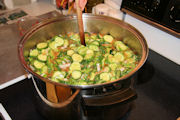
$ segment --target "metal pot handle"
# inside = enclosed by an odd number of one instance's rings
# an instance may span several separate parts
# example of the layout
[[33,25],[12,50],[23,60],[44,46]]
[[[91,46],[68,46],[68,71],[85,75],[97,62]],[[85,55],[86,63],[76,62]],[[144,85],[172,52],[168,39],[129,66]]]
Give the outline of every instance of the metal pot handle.
[[89,98],[84,98],[85,105],[88,106],[93,107],[97,106],[95,107],[100,106],[98,107],[103,106],[105,106],[112,105],[120,103],[127,102],[127,101],[135,99],[137,96],[136,92],[131,88],[127,88],[127,89],[122,91],[118,91],[115,93],[103,96],[104,97],[100,96],[97,96],[99,95]]
[[77,89],[75,93],[69,98],[65,101],[60,103],[55,103],[51,102],[44,97],[40,91],[33,76],[31,75],[32,80],[37,93],[38,93],[39,97],[47,104],[52,107],[53,107],[57,108],[66,106],[66,105],[71,103],[79,93],[81,91]]

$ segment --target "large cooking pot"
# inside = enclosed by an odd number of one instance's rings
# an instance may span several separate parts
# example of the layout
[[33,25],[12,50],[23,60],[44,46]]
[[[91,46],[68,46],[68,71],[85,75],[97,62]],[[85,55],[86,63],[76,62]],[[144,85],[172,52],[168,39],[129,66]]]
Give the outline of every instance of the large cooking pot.
[[87,32],[94,33],[111,34],[114,38],[118,39],[122,39],[125,44],[126,44],[135,51],[140,58],[141,58],[136,68],[128,74],[114,81],[110,81],[110,82],[92,85],[69,85],[52,81],[41,76],[34,72],[27,63],[27,59],[30,49],[34,48],[37,43],[48,40],[57,35],[61,34],[65,34],[69,32],[78,32],[77,18],[75,15],[69,16],[63,16],[56,18],[44,21],[35,26],[28,31],[22,38],[19,43],[18,48],[19,57],[22,64],[25,69],[26,70],[33,75],[38,78],[46,82],[49,82],[55,85],[67,86],[69,87],[85,89],[83,88],[89,88],[101,86],[111,84],[117,82],[121,80],[125,80],[127,79],[135,73],[144,63],[147,57],[148,53],[148,47],[146,42],[143,36],[135,28],[128,24],[124,22],[110,17],[100,16],[89,14],[83,14],[84,27],[84,31]]
[[[77,15],[62,16],[44,21],[34,26],[28,31],[24,35],[20,41],[18,45],[18,51],[20,60],[25,70],[34,76],[33,80],[34,86],[38,95],[36,97],[38,101],[36,105],[42,114],[48,118],[52,118],[54,116],[60,117],[64,115],[68,117],[71,116],[77,116],[79,108],[79,104],[85,104],[85,106],[107,106],[119,103],[120,102],[125,101],[134,96],[136,94],[131,89],[127,88],[118,92],[111,93],[107,94],[102,97],[102,95],[93,97],[92,98],[88,97],[81,97],[83,96],[81,91],[90,89],[95,88],[102,87],[121,82],[125,82],[126,86],[130,85],[131,78],[134,73],[139,70],[146,60],[148,53],[148,47],[146,42],[144,38],[140,32],[130,25],[120,20],[109,17],[97,15],[87,14],[83,14],[84,30],[86,32],[94,33],[111,34],[115,38],[121,40],[126,44],[139,56],[140,56],[140,60],[138,64],[135,69],[126,75],[114,81],[99,84],[87,85],[69,85],[52,81],[41,76],[35,73],[30,67],[27,63],[27,58],[29,54],[30,49],[34,48],[37,43],[45,41],[57,35],[61,34],[65,34],[69,32],[73,32],[78,33]],[[110,110],[115,109],[107,107],[106,113],[102,112],[103,115],[106,115]],[[38,84],[43,82],[45,83],[45,87],[40,86],[38,89]],[[45,94],[43,95],[44,92],[39,89],[41,88],[45,88]],[[127,111],[128,109],[125,110],[126,107],[123,106],[121,109]],[[119,113],[115,113],[114,116],[120,115]],[[57,98],[59,98],[58,100],[64,100],[62,101],[57,101]],[[66,119],[72,119],[71,118],[63,118]],[[75,102],[77,104],[71,104]],[[102,119],[107,118],[106,116]],[[118,107],[117,111],[120,109]],[[73,88],[73,90],[70,89]],[[72,118],[75,119],[75,117]]]

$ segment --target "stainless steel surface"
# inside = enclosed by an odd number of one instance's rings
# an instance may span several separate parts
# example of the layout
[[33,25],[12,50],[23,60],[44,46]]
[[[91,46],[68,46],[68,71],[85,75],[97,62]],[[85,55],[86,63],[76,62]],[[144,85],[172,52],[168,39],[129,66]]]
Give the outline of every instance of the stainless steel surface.
[[1,76],[0,80],[0,84],[2,84],[18,77],[25,74],[24,70],[23,70],[21,65],[18,59],[18,54],[17,49],[18,41],[19,41],[21,37],[20,37],[18,29],[16,24],[11,24],[11,25],[0,27],[0,76]]
[[65,34],[69,32],[78,32],[77,19],[76,15],[72,16],[63,16],[53,19],[44,21],[34,27],[27,32],[23,37],[19,43],[18,49],[19,51],[19,57],[21,62],[25,69],[36,77],[46,82],[49,82],[58,85],[68,86],[76,88],[89,88],[96,87],[113,83],[120,81],[118,80],[123,80],[127,79],[137,71],[144,63],[147,57],[148,53],[148,47],[146,42],[144,38],[135,28],[124,22],[110,17],[100,16],[89,14],[83,14],[84,28],[85,32],[98,33],[106,34],[110,33],[115,38],[120,40],[123,39],[123,41],[133,49],[141,58],[138,65],[137,66],[133,71],[117,80],[110,82],[101,84],[89,85],[68,85],[60,83],[54,82],[39,75],[32,71],[28,64],[27,64],[26,60],[30,50],[31,49],[38,43],[44,41],[48,40],[56,35],[63,34]]
[[[21,38],[19,29],[16,22],[15,23],[6,25],[0,26],[0,76],[1,76],[0,80],[0,84],[2,84],[12,80],[27,73],[28,72],[25,72],[18,58],[18,52],[17,50],[18,46],[17,46],[19,41]],[[29,17],[23,18],[23,21],[21,25],[26,30],[28,30],[37,20],[40,21],[43,19],[51,18],[53,17],[60,16],[59,12],[53,11],[46,14],[40,16],[34,17]]]

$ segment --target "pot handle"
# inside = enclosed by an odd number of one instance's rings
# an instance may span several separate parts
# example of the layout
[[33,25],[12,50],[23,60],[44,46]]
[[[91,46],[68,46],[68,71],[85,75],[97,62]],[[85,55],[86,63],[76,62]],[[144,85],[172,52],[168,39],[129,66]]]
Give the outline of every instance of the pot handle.
[[54,103],[46,99],[42,94],[39,89],[33,76],[31,74],[32,81],[34,85],[35,89],[39,96],[44,102],[50,106],[54,107],[55,108],[63,107],[66,106],[66,105],[71,103],[76,97],[79,93],[81,91],[79,89],[75,90],[77,91],[65,101],[58,103]]
[[137,98],[137,94],[136,93],[132,88],[128,88],[128,89],[122,91],[118,91],[115,93],[107,95],[104,95],[103,97],[99,95],[98,97],[98,95],[90,98],[91,97],[86,98],[85,96],[84,101],[85,105],[91,107],[100,106],[98,107],[103,106],[113,105],[115,104],[127,102],[131,100],[135,100],[133,99]]

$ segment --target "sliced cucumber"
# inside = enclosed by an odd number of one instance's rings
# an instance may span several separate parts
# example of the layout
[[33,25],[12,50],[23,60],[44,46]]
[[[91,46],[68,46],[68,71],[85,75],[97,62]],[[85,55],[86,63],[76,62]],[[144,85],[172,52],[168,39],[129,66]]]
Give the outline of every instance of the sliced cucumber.
[[80,47],[78,50],[78,52],[79,54],[84,56],[86,53],[86,51],[89,49],[86,47]]
[[39,52],[37,49],[34,49],[30,51],[30,56],[33,57],[37,57]]
[[127,60],[126,58],[126,62],[130,64],[135,62],[136,60],[132,58],[128,58]]
[[63,38],[59,37],[57,37],[55,38],[56,46],[61,46],[65,43],[64,42]]
[[108,62],[111,63],[117,63],[118,62],[113,55],[109,54],[108,57]]
[[50,42],[49,47],[54,50],[57,51],[57,47],[60,46],[62,46],[64,44],[64,40],[60,37],[56,37],[55,40],[55,41]]
[[124,52],[124,55],[129,58],[132,57],[133,53],[131,50],[128,50]]
[[95,39],[97,39],[97,35],[95,34],[91,34],[91,39],[97,40]]
[[70,47],[71,48],[76,47],[76,45],[75,44],[71,44]]
[[69,41],[68,40],[64,40],[64,46],[68,46],[69,45]]
[[47,59],[47,55],[39,54],[38,56],[38,60],[41,60],[39,61],[45,62]]
[[96,75],[93,71],[90,75],[90,79],[91,81],[94,80],[94,79]]
[[89,49],[86,51],[86,54],[84,58],[86,60],[87,60],[91,59],[94,55],[94,51]]
[[62,72],[58,71],[54,71],[54,72],[51,78],[53,81],[58,82],[59,80],[63,80],[64,78],[64,76]]
[[116,41],[115,44],[116,49],[119,51],[123,51],[129,48],[124,44],[124,43],[120,41]]
[[122,62],[125,58],[123,54],[119,52],[117,52],[114,56],[117,61]]
[[81,76],[81,72],[79,71],[73,71],[72,73],[72,77],[75,79],[79,79]]
[[94,45],[99,46],[99,42],[98,41],[94,41],[90,43],[90,44]]
[[74,50],[68,50],[67,53],[67,55],[72,56],[74,54]]
[[50,43],[49,46],[51,49],[56,50],[57,50],[57,45],[55,41],[54,41]]
[[72,71],[77,70],[81,70],[81,67],[79,62],[73,62],[70,67],[71,72]]
[[106,72],[100,74],[100,79],[104,81],[109,81],[110,79],[110,74]]
[[79,34],[74,34],[70,36],[71,39],[75,41],[80,41],[80,39]]
[[47,74],[48,70],[48,69],[47,65],[44,65],[41,70],[42,73]]
[[102,39],[103,37],[103,35],[99,33],[97,36],[98,36],[98,38]]
[[37,69],[41,69],[45,64],[44,63],[37,60],[35,60],[33,65],[35,65],[33,66]]
[[111,81],[117,80],[116,79],[116,77],[111,77]]
[[109,67],[105,67],[104,70],[104,72],[110,72],[110,68]]
[[40,49],[44,49],[48,47],[48,43],[44,42],[39,43],[37,45],[37,49],[42,50]]
[[110,70],[114,70],[112,71],[116,70],[117,66],[117,64],[113,63],[114,64],[110,64],[109,67],[112,69]]
[[110,35],[106,35],[103,37],[106,42],[112,43],[113,39],[114,38]]
[[73,61],[76,62],[80,62],[84,59],[83,58],[81,55],[77,54],[73,54],[72,57]]
[[46,49],[42,49],[41,52],[43,55],[48,55],[48,48]]
[[95,45],[89,45],[89,49],[90,49],[94,51],[99,51],[99,47]]

